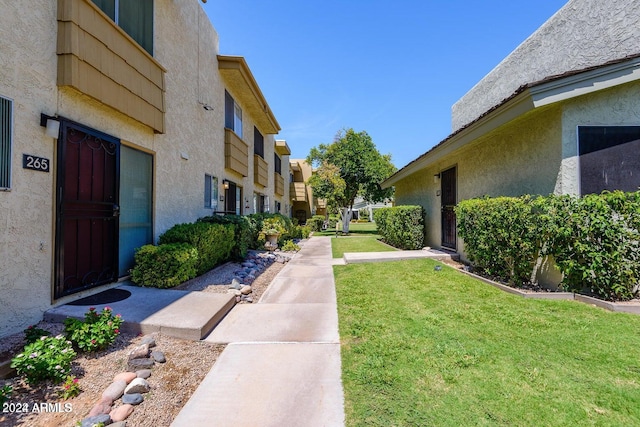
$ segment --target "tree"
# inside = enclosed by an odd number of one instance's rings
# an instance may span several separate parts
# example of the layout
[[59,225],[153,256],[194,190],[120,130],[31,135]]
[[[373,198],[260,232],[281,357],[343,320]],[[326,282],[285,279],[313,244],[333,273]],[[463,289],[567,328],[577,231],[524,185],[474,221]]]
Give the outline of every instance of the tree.
[[307,162],[317,168],[315,174],[307,183],[313,188],[314,196],[327,200],[327,204],[332,204],[341,209],[343,232],[347,233],[349,229],[349,223],[355,198],[359,196],[372,203],[383,201],[392,197],[393,189],[382,189],[380,183],[394,173],[396,169],[391,160],[391,155],[382,155],[377,149],[371,138],[366,131],[356,132],[352,129],[340,130],[331,144],[322,144],[311,149]]

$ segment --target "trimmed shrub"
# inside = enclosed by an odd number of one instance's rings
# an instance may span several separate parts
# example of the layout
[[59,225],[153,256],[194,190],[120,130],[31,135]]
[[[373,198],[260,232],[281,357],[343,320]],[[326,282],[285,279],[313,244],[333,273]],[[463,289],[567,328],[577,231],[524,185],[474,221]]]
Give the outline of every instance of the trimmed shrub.
[[279,242],[289,240],[296,237],[298,232],[291,219],[279,213],[272,214],[270,213],[259,213],[248,215],[249,219],[254,222],[257,231],[251,248],[258,249],[263,249],[265,241],[264,234],[262,231],[266,221],[268,228],[276,228],[280,230],[284,230],[278,239]]
[[234,227],[233,247],[231,251],[231,257],[235,260],[241,260],[246,258],[249,249],[256,238],[257,232],[256,223],[246,216],[232,215],[226,215],[222,216],[218,215],[214,215],[197,219],[201,222],[216,224],[232,224]]
[[635,297],[640,280],[640,192],[626,193],[615,191],[580,198],[572,196],[551,196],[532,199],[530,196],[474,199],[460,202],[456,208],[459,234],[465,242],[465,251],[476,268],[485,273],[499,278],[515,285],[520,285],[532,280],[537,258],[548,255],[552,255],[563,275],[562,287],[575,292],[590,292],[601,298],[609,300],[627,300]]
[[196,271],[197,275],[203,274],[214,268],[217,265],[229,259],[234,243],[235,226],[232,224],[216,224],[205,222],[198,222],[194,223],[177,224],[160,236],[159,241],[160,244],[178,243],[188,243],[197,249],[197,258]]
[[540,238],[530,197],[514,198],[506,197],[492,198],[488,198],[466,200],[459,203],[456,208],[456,216],[458,228],[458,235],[465,241],[465,252],[476,268],[482,273],[507,282],[512,285],[521,286],[531,280],[534,262],[537,258],[540,247]]
[[424,209],[420,206],[397,206],[395,207],[383,208],[375,211],[374,215],[378,232],[382,236],[384,241],[388,244],[401,249],[419,249],[423,248],[425,230],[424,223]]
[[198,250],[191,245],[184,243],[174,243],[156,246],[152,245],[147,245],[143,246],[136,251],[135,258],[135,266],[132,271],[132,281],[137,284],[144,286],[162,288],[168,288],[176,286],[192,278],[196,277],[196,266],[198,259]]
[[311,231],[322,231],[322,227],[324,223],[325,219],[325,217],[321,215],[315,215],[308,219],[307,218],[306,226],[310,228]]

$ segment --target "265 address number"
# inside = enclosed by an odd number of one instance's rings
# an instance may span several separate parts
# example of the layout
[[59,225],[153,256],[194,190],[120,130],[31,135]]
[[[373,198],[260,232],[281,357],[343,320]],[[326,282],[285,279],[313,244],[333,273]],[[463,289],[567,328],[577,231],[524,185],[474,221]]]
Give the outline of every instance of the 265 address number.
[[23,168],[28,169],[45,172],[49,172],[50,161],[46,158],[25,154],[23,154]]

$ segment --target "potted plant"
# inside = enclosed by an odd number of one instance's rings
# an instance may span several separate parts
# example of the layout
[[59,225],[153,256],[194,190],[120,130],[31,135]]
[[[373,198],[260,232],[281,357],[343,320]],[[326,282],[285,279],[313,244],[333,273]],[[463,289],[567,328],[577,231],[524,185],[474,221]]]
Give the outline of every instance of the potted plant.
[[285,229],[284,225],[276,218],[267,218],[263,221],[263,225],[261,231],[261,235],[266,241],[265,246],[274,248],[277,247],[277,242],[280,235],[284,233]]

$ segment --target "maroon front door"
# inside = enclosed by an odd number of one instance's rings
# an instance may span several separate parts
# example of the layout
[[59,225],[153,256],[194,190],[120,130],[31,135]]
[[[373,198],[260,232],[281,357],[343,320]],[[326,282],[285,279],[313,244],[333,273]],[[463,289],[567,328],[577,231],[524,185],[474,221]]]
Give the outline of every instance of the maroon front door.
[[454,167],[441,172],[441,205],[442,227],[442,247],[456,250],[456,218],[454,209],[456,205],[457,201],[456,168]]
[[70,294],[116,280],[118,268],[118,238],[119,140],[75,123],[62,120],[58,143],[57,202],[56,235],[56,261],[55,298]]

